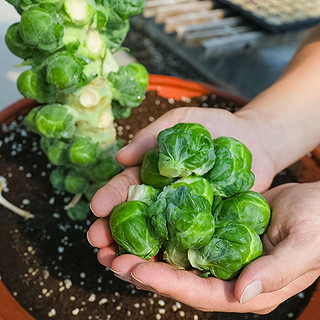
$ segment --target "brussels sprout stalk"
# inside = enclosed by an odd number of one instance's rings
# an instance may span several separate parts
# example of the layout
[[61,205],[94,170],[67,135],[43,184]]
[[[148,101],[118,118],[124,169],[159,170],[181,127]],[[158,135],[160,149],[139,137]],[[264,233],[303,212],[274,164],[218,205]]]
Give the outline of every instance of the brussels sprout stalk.
[[141,13],[144,7],[144,0],[34,0],[30,1],[18,0],[8,0],[21,16],[21,21],[9,27],[5,39],[8,48],[17,56],[24,60],[20,65],[31,66],[28,70],[22,72],[17,81],[17,87],[24,97],[37,100],[40,105],[29,112],[26,118],[28,128],[41,136],[41,147],[51,163],[57,167],[51,174],[50,179],[54,188],[77,195],[66,208],[71,219],[77,219],[77,210],[81,211],[79,219],[85,218],[84,212],[89,205],[84,203],[80,195],[92,195],[95,187],[103,182],[105,183],[123,168],[115,161],[115,156],[122,144],[117,141],[114,119],[129,117],[132,109],[138,106],[143,101],[148,83],[148,73],[142,65],[134,63],[124,66],[119,66],[112,55],[120,49],[129,29],[129,18],[133,15]]

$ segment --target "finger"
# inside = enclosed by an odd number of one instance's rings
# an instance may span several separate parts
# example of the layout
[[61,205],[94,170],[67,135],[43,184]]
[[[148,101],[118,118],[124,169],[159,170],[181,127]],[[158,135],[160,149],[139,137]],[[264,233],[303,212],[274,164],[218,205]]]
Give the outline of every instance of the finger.
[[198,309],[208,311],[228,310],[235,308],[235,305],[239,305],[233,294],[234,281],[225,281],[214,278],[203,278],[192,272],[178,269],[166,263],[139,263],[131,270],[132,283],[143,289],[152,291],[179,301]]
[[98,251],[97,256],[98,260],[102,265],[107,267],[111,267],[113,260],[115,259],[117,255],[116,253],[117,247],[115,243],[113,243],[113,244],[107,247],[102,248]]
[[107,218],[103,218],[96,220],[90,227],[88,231],[87,236],[89,243],[93,246],[99,248],[107,247],[108,246],[114,242],[114,240],[112,237],[109,226],[109,219]]
[[271,204],[274,200],[279,194],[280,193],[285,190],[293,186],[297,185],[297,183],[285,183],[287,184],[280,185],[269,190],[263,193],[262,194],[269,204]]
[[310,266],[317,267],[317,258],[305,245],[305,243],[301,244],[301,240],[295,239],[291,240],[287,239],[278,244],[270,254],[261,257],[249,264],[240,275],[236,283],[234,292],[237,299],[240,303],[244,304],[252,299],[262,293],[273,293],[283,288],[288,286],[294,281],[303,275],[311,271]]
[[132,167],[126,169],[122,172],[113,178],[104,186],[98,190],[92,199],[91,204],[91,209],[94,214],[99,217],[104,217],[110,214],[111,210],[118,204],[122,202],[126,201],[128,193],[128,189],[130,185],[139,184],[139,167]]
[[179,112],[172,110],[160,117],[149,125],[138,132],[135,136],[131,144],[128,145],[117,153],[117,158],[118,162],[126,166],[131,166],[140,164],[142,161],[144,153],[148,150],[154,147],[157,143],[157,137],[159,132],[176,124],[182,120],[182,116],[186,118],[186,113],[183,109],[187,110],[189,108],[180,108]]

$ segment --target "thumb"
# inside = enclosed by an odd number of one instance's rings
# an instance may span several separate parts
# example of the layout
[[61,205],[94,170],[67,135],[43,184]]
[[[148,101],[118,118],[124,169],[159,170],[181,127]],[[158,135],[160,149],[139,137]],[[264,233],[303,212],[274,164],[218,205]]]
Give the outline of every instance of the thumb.
[[146,151],[152,148],[156,145],[157,141],[157,136],[158,132],[153,130],[151,125],[139,131],[135,136],[131,143],[127,145],[119,151],[116,157],[117,161],[121,164],[125,166],[132,166],[139,165],[142,161],[144,155]]
[[181,107],[167,112],[160,117],[155,121],[150,124],[138,132],[135,136],[131,144],[129,144],[119,151],[117,155],[117,161],[122,164],[126,166],[132,166],[140,164],[142,161],[144,153],[148,150],[154,147],[157,143],[157,137],[159,132],[176,124],[182,120],[186,113],[186,108]]
[[270,293],[281,289],[287,286],[296,279],[310,271],[310,266],[316,266],[316,258],[306,246],[294,240],[290,240],[287,238],[276,246],[270,254],[260,257],[248,265],[242,272],[236,282],[234,292],[236,299],[242,304],[246,303],[255,297],[262,293]]

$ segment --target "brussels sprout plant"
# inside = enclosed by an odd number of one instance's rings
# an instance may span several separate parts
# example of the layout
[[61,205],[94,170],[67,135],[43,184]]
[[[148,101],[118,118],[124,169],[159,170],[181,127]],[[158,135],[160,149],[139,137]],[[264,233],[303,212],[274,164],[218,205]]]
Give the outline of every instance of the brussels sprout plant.
[[7,0],[21,16],[20,22],[11,25],[6,34],[5,41],[11,52],[22,59],[21,66],[30,66],[18,77],[17,86],[22,95],[39,102],[39,106],[30,111],[26,118],[28,128],[41,136],[41,147],[50,161],[56,168],[51,175],[50,180],[55,188],[75,194],[74,201],[67,206],[69,216],[73,219],[84,219],[89,211],[89,202],[96,189],[105,183],[122,169],[115,160],[115,155],[121,145],[117,140],[113,122],[115,118],[124,118],[130,115],[132,108],[136,107],[143,101],[148,81],[148,73],[142,65],[135,63],[119,67],[112,55],[120,49],[129,29],[129,17],[143,12],[144,0]]
[[213,276],[226,280],[236,276],[241,269],[262,254],[263,249],[260,237],[265,231],[270,221],[270,207],[262,195],[250,190],[254,182],[254,175],[251,170],[252,155],[245,145],[231,137],[220,137],[213,140],[206,128],[197,123],[179,123],[171,128],[165,129],[159,133],[156,147],[145,153],[140,172],[141,180],[143,184],[129,187],[127,201],[116,206],[111,213],[110,224],[112,234],[119,246],[118,253],[130,253],[148,259],[157,254],[162,247],[163,259],[176,267],[186,269],[195,268],[201,271],[203,276]]

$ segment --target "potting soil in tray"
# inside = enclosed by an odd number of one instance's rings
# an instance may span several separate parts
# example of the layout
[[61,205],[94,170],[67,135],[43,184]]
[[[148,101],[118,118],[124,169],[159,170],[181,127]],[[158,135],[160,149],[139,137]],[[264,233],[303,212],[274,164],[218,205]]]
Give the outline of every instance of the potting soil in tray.
[[[58,194],[52,189],[48,177],[52,168],[39,146],[39,136],[26,131],[22,115],[17,120],[9,124],[2,124],[0,135],[0,175],[8,182],[3,194],[8,200],[35,215],[34,219],[25,220],[0,206],[1,221],[0,226],[0,271],[1,279],[18,302],[37,320],[56,319],[62,320],[151,319],[185,319],[190,320],[225,319],[296,319],[308,303],[314,289],[314,285],[285,302],[269,315],[262,316],[247,314],[203,313],[172,300],[152,293],[138,290],[133,286],[114,277],[112,272],[100,265],[96,258],[96,250],[87,243],[86,234],[89,227],[95,219],[93,215],[81,222],[70,221],[62,207],[72,199],[70,194]],[[170,109],[185,105],[224,108],[234,111],[240,107],[236,102],[213,95],[179,101],[162,98],[154,92],[149,92],[146,99],[141,106],[133,110],[133,114],[129,119],[118,121],[116,125],[118,136],[128,142],[136,132]],[[276,184],[296,180],[295,176],[289,169],[277,176]]]

